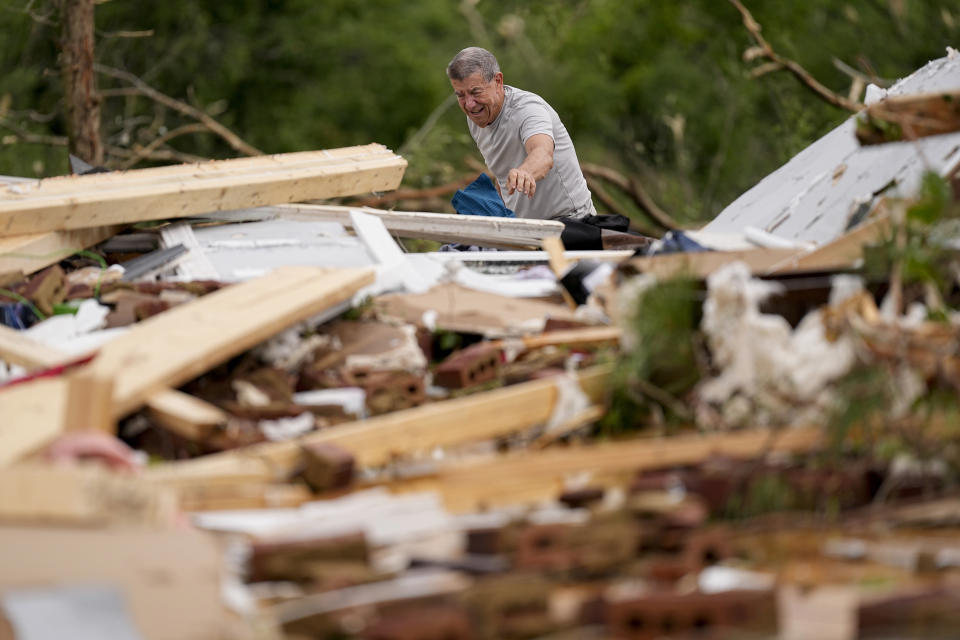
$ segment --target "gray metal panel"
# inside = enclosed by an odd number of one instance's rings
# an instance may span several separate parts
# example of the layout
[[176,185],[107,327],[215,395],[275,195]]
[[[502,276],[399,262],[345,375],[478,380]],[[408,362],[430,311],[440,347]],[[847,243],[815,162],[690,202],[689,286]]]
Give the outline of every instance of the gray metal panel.
[[257,222],[239,223],[205,227],[193,227],[194,235],[218,273],[226,280],[244,280],[282,265],[304,265],[326,267],[361,267],[375,264],[359,238],[347,234],[342,225],[336,223],[296,221],[276,218]]
[[[855,115],[807,148],[734,201],[712,221],[703,227],[704,231],[733,233],[742,232],[745,227],[752,226],[790,240],[826,244],[844,232],[850,214],[860,203],[871,201],[876,193],[895,179],[896,187],[886,192],[891,195],[910,196],[915,194],[923,174],[927,168],[946,176],[960,163],[960,133],[929,137],[913,143],[907,142],[861,147],[855,137]],[[887,95],[902,95],[960,89],[960,56],[952,49],[948,56],[933,61],[892,87]]]

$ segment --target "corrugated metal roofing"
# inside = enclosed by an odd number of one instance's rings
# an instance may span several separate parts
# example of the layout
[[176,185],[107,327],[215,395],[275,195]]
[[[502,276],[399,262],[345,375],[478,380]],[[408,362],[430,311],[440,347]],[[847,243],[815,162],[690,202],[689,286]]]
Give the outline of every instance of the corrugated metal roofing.
[[[741,233],[747,227],[755,227],[793,241],[826,244],[844,233],[850,215],[859,205],[872,199],[894,181],[894,185],[884,192],[889,195],[910,196],[915,194],[923,174],[927,167],[945,176],[960,164],[960,133],[928,137],[915,142],[904,142],[861,147],[855,137],[855,115],[845,121],[738,198],[703,228],[704,232]],[[948,48],[948,55],[929,63],[889,89],[886,95],[908,95],[960,89],[960,53]]]

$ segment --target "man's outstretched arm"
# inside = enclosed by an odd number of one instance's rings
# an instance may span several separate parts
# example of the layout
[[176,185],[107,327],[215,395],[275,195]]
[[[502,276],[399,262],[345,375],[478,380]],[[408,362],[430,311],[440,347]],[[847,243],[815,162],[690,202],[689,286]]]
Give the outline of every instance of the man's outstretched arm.
[[527,154],[526,158],[520,166],[510,170],[507,177],[507,185],[508,195],[518,191],[532,198],[536,190],[536,182],[545,177],[553,166],[554,141],[548,134],[534,134],[526,141],[525,146]]

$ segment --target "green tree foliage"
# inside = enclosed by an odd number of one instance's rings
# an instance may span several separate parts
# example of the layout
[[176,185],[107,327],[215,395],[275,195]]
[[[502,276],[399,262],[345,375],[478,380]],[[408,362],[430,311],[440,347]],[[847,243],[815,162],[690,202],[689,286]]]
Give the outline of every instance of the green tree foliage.
[[[414,3],[391,0],[241,0],[226,2],[173,0],[157,3],[110,0],[97,5],[98,61],[137,75],[156,89],[206,110],[257,148],[271,153],[378,142],[402,151],[410,161],[406,184],[429,187],[469,172],[464,156],[478,158],[442,70],[460,47],[476,43],[497,52],[508,83],[540,93],[560,112],[575,139],[582,161],[606,165],[638,176],[657,201],[683,223],[709,220],[745,189],[848,116],[825,103],[783,71],[752,78],[741,55],[752,43],[734,6],[720,0],[691,0],[669,3],[646,0],[422,0]],[[801,3],[749,0],[747,4],[777,52],[798,61],[826,85],[845,95],[851,80],[834,65],[834,58],[877,78],[897,79],[958,43],[960,12],[953,3],[925,0],[811,0]],[[56,56],[57,19],[51,0],[0,0],[0,114],[38,135],[63,136]],[[185,123],[142,97],[111,95],[105,99],[103,130],[109,144],[126,145],[155,138],[161,117],[167,129]],[[65,151],[45,144],[0,144],[0,174],[47,175],[66,172]],[[182,152],[207,157],[236,155],[220,138],[206,134],[179,137],[170,144]],[[119,32],[150,30],[149,37],[118,37]],[[101,76],[100,87],[118,89],[124,84]]]

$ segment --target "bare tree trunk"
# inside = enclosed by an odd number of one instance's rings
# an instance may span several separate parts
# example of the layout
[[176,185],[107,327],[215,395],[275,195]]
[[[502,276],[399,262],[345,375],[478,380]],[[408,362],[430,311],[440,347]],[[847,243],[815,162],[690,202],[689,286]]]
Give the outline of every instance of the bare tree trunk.
[[100,98],[96,92],[94,70],[94,0],[59,0],[61,25],[61,68],[65,92],[66,116],[70,152],[90,164],[100,166],[103,162],[103,149],[100,137]]

